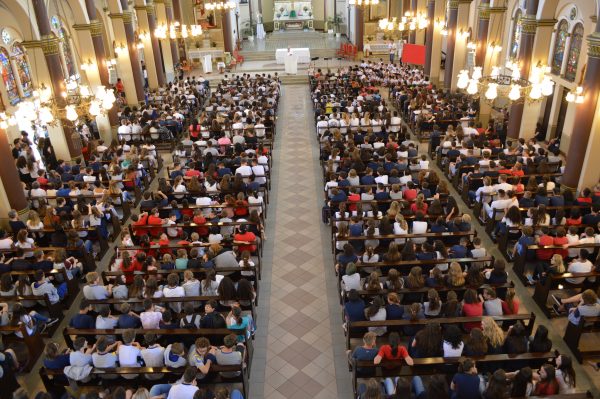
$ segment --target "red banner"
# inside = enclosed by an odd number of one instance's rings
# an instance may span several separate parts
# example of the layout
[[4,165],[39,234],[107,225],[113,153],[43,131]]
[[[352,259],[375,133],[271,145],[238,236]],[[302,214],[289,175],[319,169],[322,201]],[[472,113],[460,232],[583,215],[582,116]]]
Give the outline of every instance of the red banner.
[[422,45],[408,44],[404,44],[402,51],[402,62],[408,64],[425,65],[426,53],[426,46]]

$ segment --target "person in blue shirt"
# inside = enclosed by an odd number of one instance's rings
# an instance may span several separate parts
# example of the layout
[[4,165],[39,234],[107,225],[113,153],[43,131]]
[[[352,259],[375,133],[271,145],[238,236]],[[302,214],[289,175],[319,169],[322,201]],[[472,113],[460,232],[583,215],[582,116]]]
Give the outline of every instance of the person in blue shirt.
[[118,318],[117,323],[117,328],[122,329],[130,329],[128,328],[134,329],[142,327],[140,318],[138,315],[131,311],[131,307],[129,303],[123,303],[120,307],[121,314]]
[[51,342],[46,345],[45,350],[45,358],[43,362],[46,369],[52,369],[63,370],[65,367],[70,366],[70,356],[67,350],[60,351],[59,343]]
[[387,296],[386,315],[386,320],[402,320],[404,313],[404,307],[400,303],[400,299],[397,293],[393,292],[389,292]]
[[480,399],[481,395],[479,390],[480,380],[475,362],[471,359],[465,359],[459,366],[459,372],[453,377],[450,388],[451,388],[451,399]]
[[347,196],[345,192],[335,187],[334,186],[331,190],[332,195],[331,197],[330,206],[337,203],[346,201],[347,200]]
[[519,255],[523,255],[527,252],[527,247],[535,244],[535,239],[533,236],[533,229],[529,226],[524,226],[522,230],[522,234],[515,245],[513,252],[513,256]]
[[364,310],[365,310],[365,304],[363,300],[359,295],[357,289],[352,289],[347,293],[348,301],[344,305],[344,311],[346,322],[366,321]]
[[347,243],[343,247],[343,253],[339,254],[337,258],[336,271],[342,275],[345,273],[345,269],[348,263],[353,262],[357,262],[358,258],[355,253],[353,246]]
[[369,168],[367,168],[365,172],[365,175],[361,177],[360,182],[363,185],[373,185],[377,182],[375,182],[375,178],[373,176],[373,170]]
[[[373,332],[366,332],[363,338],[363,345],[355,348],[350,354],[350,358],[355,360],[364,361],[373,361],[378,353],[378,349],[376,346],[376,334]],[[357,368],[357,373],[361,373],[361,375],[365,375],[366,370]],[[375,371],[374,367],[372,370]]]
[[84,299],[80,302],[79,313],[72,318],[69,323],[70,327],[78,329],[95,329],[95,319],[88,314],[92,309],[91,305],[87,299]]
[[453,245],[450,249],[450,258],[464,258],[469,257],[469,252],[470,252],[467,247],[468,243],[467,239],[466,237],[462,237],[459,244],[457,245]]
[[386,190],[385,192],[385,187],[382,183],[378,183],[377,187],[376,192],[374,195],[374,199],[377,201],[389,200],[390,198],[389,194]]

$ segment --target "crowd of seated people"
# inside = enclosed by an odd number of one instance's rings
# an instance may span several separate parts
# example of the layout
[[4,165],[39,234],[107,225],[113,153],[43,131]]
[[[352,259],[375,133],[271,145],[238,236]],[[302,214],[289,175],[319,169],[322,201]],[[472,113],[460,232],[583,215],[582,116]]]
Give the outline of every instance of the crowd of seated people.
[[[261,242],[266,239],[264,228],[271,156],[279,89],[277,76],[225,76],[211,95],[202,82],[192,79],[154,94],[147,111],[153,108],[170,114],[165,98],[180,98],[180,105],[189,100],[189,121],[173,153],[174,164],[166,169],[166,177],[159,177],[157,190],[143,192],[139,211],[131,215],[132,223],[120,233],[120,243],[107,271],[102,273],[91,271],[86,274],[80,310],[68,323],[76,338],[68,341],[65,350],[57,343],[47,345],[44,365],[47,370],[63,370],[66,375],[82,370],[121,367],[170,367],[180,371],[176,384],[157,383],[137,390],[141,396],[172,398],[242,398],[242,392],[229,388],[214,388],[210,383],[218,376],[236,383],[251,362],[252,349],[248,346],[254,335],[261,255]],[[85,378],[76,377],[77,382],[88,383],[88,378],[133,378],[135,374],[101,375],[94,371]],[[126,136],[131,130],[120,129],[125,134],[119,147],[135,148],[135,138]],[[242,371],[219,371],[218,366],[243,365]],[[142,378],[150,380],[161,376],[148,374]],[[123,126],[135,125],[139,120],[129,120]],[[152,155],[159,159],[158,149],[154,146]],[[142,141],[139,146],[152,146],[151,142]],[[214,330],[215,334],[207,333],[206,329]],[[117,329],[115,334],[106,331]]]

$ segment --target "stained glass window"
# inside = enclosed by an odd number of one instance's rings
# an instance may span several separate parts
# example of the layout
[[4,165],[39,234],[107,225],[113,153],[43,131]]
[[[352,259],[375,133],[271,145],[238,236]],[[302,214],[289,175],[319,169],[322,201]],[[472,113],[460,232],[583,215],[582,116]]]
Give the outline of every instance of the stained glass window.
[[65,74],[67,77],[76,76],[78,73],[75,64],[73,54],[71,49],[70,40],[70,36],[57,16],[53,16],[50,21],[53,29],[57,35],[61,39],[62,45],[62,50],[66,66]]
[[10,62],[9,52],[4,48],[0,48],[0,65],[2,77],[3,82],[6,88],[8,95],[9,103],[13,105],[19,102],[20,100],[17,84]]
[[584,28],[582,24],[577,24],[572,32],[570,45],[567,59],[567,63],[565,73],[565,79],[570,81],[574,81],[576,77],[578,62],[580,56],[583,39]]
[[558,28],[555,35],[555,40],[552,58],[552,62],[551,71],[553,74],[560,75],[563,63],[564,56],[567,38],[568,36],[568,24],[566,20],[562,20],[559,24]]
[[519,9],[515,15],[514,21],[513,32],[511,39],[510,54],[509,52],[510,59],[517,59],[518,57],[522,28],[522,11]]
[[20,44],[16,43],[12,48],[12,53],[11,55],[15,61],[18,75],[20,79],[21,86],[25,97],[29,97],[32,93],[32,81],[31,70],[25,52]]

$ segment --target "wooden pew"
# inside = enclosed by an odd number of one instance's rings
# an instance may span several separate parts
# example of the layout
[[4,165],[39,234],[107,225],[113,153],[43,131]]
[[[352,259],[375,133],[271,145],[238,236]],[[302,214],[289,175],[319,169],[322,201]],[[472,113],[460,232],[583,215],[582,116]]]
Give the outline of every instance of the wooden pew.
[[582,363],[585,358],[592,357],[596,357],[600,356],[600,350],[588,350],[580,349],[579,345],[581,337],[584,333],[592,333],[596,334],[600,332],[600,317],[581,317],[578,325],[568,322],[563,338],[564,341],[578,361]]
[[[594,289],[600,286],[600,272],[593,271],[588,273],[565,273],[558,275],[547,275],[543,284],[539,281],[536,283],[534,293],[532,297],[533,299],[545,315],[549,318],[555,317],[555,313],[551,312],[552,308],[547,306],[547,302],[550,291],[558,289],[559,285],[563,285],[567,288],[581,288],[581,290],[588,288]],[[583,283],[577,284],[569,283],[567,280],[568,278],[586,277]],[[596,277],[596,281],[592,282],[589,281],[588,277]]]
[[[25,372],[30,372],[43,352],[45,346],[41,334],[37,333],[33,335],[28,335],[27,330],[24,324],[16,326],[7,325],[5,326],[0,326],[0,333],[2,336],[5,343],[16,342],[21,342],[25,344],[28,354],[28,361],[22,370]],[[22,334],[23,338],[19,338],[14,334],[18,332]]]
[[491,317],[496,321],[508,321],[506,322],[528,321],[524,324],[528,335],[531,335],[536,318],[533,312],[529,314],[524,314],[497,316],[477,316],[467,317],[437,318],[414,320],[394,320],[368,321],[348,322],[346,336],[346,349],[351,349],[351,344],[350,340],[353,338],[362,338],[365,329],[369,327],[388,327],[388,332],[394,331],[403,336],[403,331],[402,327],[409,326],[424,326],[433,323],[438,323],[442,325],[449,324],[455,324],[461,326],[467,323],[481,322],[484,317]]

